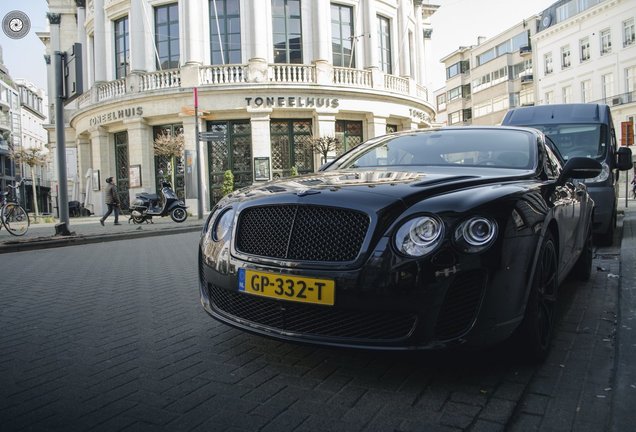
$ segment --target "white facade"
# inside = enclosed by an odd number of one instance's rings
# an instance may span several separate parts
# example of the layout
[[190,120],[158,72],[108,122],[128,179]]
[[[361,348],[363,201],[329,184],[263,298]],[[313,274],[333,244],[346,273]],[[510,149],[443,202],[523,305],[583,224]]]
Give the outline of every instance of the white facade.
[[[423,84],[426,80],[425,50],[430,30],[427,18],[437,8],[421,0],[341,0],[212,0],[208,1],[98,0],[83,2],[52,0],[48,5],[53,19],[49,35],[40,35],[51,53],[56,50],[67,51],[74,42],[82,42],[84,94],[66,106],[66,147],[76,148],[78,173],[100,172],[89,180],[114,176],[125,200],[134,198],[136,192],[155,191],[160,170],[172,176],[179,196],[185,197],[190,209],[196,209],[196,168],[202,169],[204,209],[208,211],[217,199],[224,171],[233,170],[237,187],[272,177],[289,175],[294,167],[300,172],[314,172],[322,162],[319,154],[310,149],[310,139],[323,136],[337,136],[346,149],[364,140],[393,131],[429,127],[435,114]],[[185,157],[173,159],[157,157],[152,143],[163,130],[171,134],[184,133]],[[102,188],[82,184],[97,214],[103,210]],[[197,165],[196,130],[209,133],[200,144],[201,159]],[[194,117],[194,88],[198,96],[198,121]],[[55,142],[54,129],[50,128],[50,142]]]
[[611,107],[618,138],[621,134],[621,122],[636,119],[636,2],[628,0],[595,0],[586,2],[587,9],[576,9],[581,3],[560,1],[556,3],[542,13],[541,29],[533,38],[536,83],[535,96],[538,104],[591,102],[606,103]]

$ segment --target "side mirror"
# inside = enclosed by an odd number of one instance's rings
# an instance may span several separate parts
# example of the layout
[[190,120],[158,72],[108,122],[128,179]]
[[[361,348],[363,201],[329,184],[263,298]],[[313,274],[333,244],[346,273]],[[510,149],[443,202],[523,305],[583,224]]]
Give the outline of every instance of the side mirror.
[[632,152],[630,148],[624,147],[620,147],[617,152],[617,169],[623,171],[631,169],[633,165],[632,162]]
[[600,175],[602,171],[602,164],[593,159],[585,157],[571,157],[566,163],[561,173],[560,180],[561,182],[568,178],[584,179],[588,179],[596,177]]

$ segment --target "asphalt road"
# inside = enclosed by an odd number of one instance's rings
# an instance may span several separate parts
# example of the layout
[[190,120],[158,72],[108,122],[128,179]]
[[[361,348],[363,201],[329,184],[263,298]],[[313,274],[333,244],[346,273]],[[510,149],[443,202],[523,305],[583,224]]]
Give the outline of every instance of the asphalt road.
[[0,284],[0,430],[119,431],[161,430],[178,431],[329,431],[498,431],[502,430],[601,431],[611,424],[612,369],[614,365],[619,262],[619,247],[598,250],[592,280],[585,284],[567,283],[561,290],[563,303],[558,333],[550,357],[542,366],[529,365],[504,346],[476,352],[420,353],[381,353],[328,349],[282,343],[243,333],[216,322],[205,314],[199,304],[196,262],[198,232],[2,254]]

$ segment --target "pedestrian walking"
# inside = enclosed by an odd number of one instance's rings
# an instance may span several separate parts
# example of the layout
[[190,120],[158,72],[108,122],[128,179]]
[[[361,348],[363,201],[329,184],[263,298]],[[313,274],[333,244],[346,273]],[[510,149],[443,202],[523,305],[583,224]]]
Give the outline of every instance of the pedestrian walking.
[[116,187],[113,181],[113,177],[109,177],[105,180],[107,184],[105,191],[105,202],[108,208],[107,212],[104,215],[100,220],[100,224],[104,227],[104,222],[110,214],[114,212],[114,225],[122,225],[118,222],[119,216],[119,212],[120,202]]

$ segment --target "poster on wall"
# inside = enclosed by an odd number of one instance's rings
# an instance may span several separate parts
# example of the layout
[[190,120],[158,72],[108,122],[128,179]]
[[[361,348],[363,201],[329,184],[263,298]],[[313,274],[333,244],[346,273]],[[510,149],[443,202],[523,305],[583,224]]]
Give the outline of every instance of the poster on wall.
[[129,187],[132,188],[138,188],[142,186],[141,171],[141,165],[131,165],[129,168]]
[[92,173],[92,187],[93,191],[99,191],[100,189],[100,171],[98,170],[93,170]]

